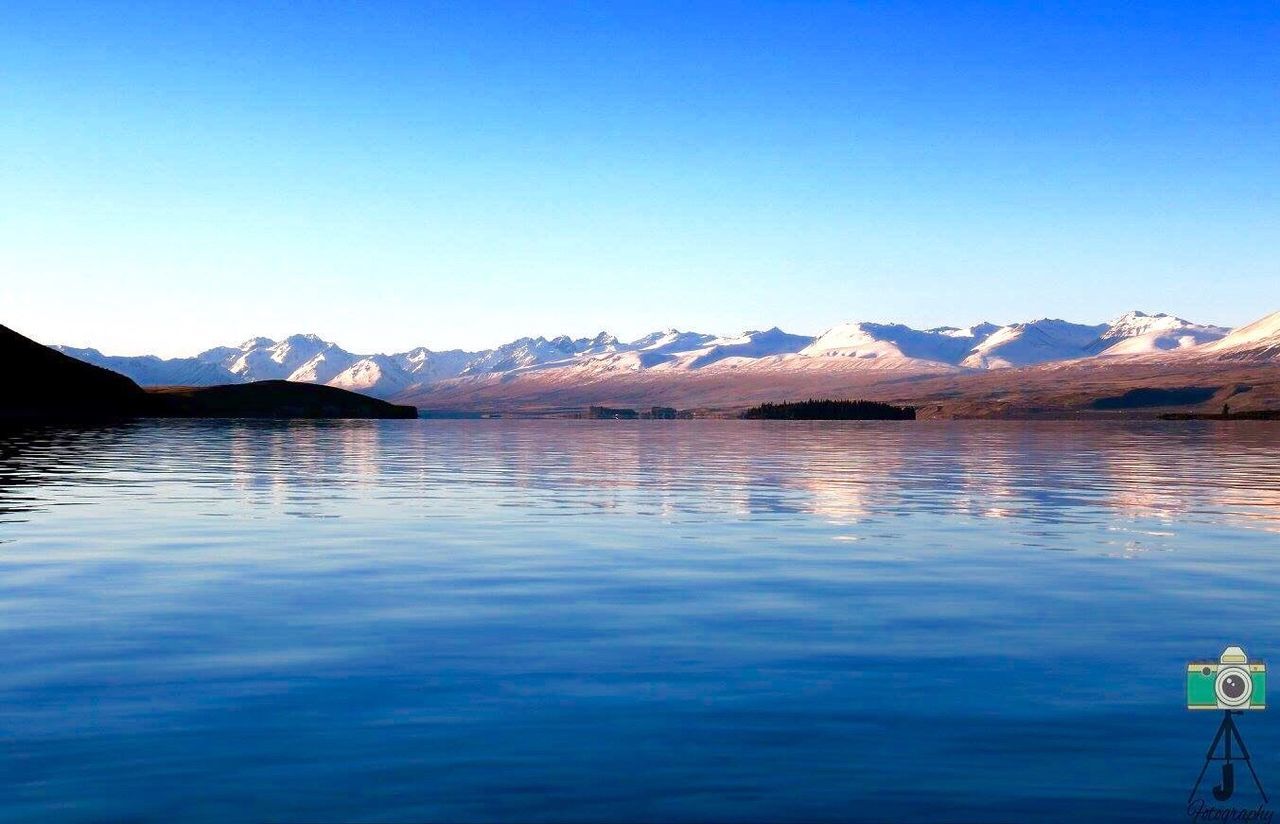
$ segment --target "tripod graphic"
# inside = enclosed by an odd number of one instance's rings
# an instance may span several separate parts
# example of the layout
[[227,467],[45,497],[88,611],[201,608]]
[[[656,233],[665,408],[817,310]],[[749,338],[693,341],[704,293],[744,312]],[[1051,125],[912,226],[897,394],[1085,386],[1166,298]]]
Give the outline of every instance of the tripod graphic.
[[[1219,801],[1225,801],[1231,797],[1235,788],[1232,741],[1234,738],[1241,754],[1234,759],[1245,762],[1264,803],[1269,803],[1268,798],[1253,767],[1247,748],[1232,717],[1243,713],[1236,710],[1225,710],[1223,719],[1207,752],[1204,765],[1188,798],[1189,805],[1194,798],[1206,771],[1213,760],[1222,761],[1222,782],[1212,789],[1213,797]],[[1223,745],[1223,756],[1216,755],[1220,740]]]

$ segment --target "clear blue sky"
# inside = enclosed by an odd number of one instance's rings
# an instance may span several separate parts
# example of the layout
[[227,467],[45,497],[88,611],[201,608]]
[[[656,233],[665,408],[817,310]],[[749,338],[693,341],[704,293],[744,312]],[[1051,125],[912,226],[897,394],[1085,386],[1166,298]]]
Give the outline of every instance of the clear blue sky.
[[490,346],[519,335],[612,331],[625,338],[668,325],[719,333],[773,325],[809,333],[844,319],[894,320],[920,325],[1056,316],[1095,322],[1135,307],[1233,326],[1280,308],[1280,5],[1217,3],[564,3],[9,3],[0,4],[0,321],[44,341],[96,346],[111,353],[185,354],[252,335],[314,331],[357,351]]

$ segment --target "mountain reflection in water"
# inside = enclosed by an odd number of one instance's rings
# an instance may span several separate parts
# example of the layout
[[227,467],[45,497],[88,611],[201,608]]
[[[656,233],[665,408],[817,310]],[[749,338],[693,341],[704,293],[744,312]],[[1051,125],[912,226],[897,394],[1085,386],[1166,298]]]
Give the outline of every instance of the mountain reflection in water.
[[[1280,539],[1280,442],[1274,424],[1002,422],[182,421],[0,431],[0,627],[7,663],[0,671],[0,820],[890,820],[1145,820],[1178,816],[1215,724],[1182,709],[1183,664],[1234,643],[1263,658],[1280,643],[1274,612]],[[1263,778],[1280,775],[1279,736],[1261,713],[1241,724]]]

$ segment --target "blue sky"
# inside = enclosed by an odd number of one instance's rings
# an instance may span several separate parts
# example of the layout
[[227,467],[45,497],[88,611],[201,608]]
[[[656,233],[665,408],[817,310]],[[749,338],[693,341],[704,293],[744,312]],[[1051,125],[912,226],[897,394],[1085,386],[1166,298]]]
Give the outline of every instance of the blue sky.
[[847,318],[931,325],[1053,316],[1097,322],[1135,307],[1235,326],[1280,306],[1280,5],[1246,4],[688,3],[31,3],[0,5],[0,322],[41,339],[124,353],[186,354],[253,335],[313,331],[357,351],[490,346],[519,335],[612,331],[625,339],[667,326],[726,333],[769,326],[810,333]]

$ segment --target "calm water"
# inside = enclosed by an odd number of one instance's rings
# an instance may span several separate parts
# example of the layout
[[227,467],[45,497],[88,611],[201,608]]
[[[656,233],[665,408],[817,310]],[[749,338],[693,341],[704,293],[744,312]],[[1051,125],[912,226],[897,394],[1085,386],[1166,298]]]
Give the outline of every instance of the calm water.
[[[80,431],[0,432],[0,814],[6,820],[404,821],[577,820],[1185,820],[1184,803],[1219,717],[1183,709],[1185,661],[1216,655],[1227,642],[1280,660],[1280,426],[1261,424],[798,424],[763,422],[396,421],[327,423],[177,422]],[[1265,786],[1280,795],[1280,730],[1272,710],[1240,721]],[[1245,778],[1233,804],[1252,807],[1259,800]]]

